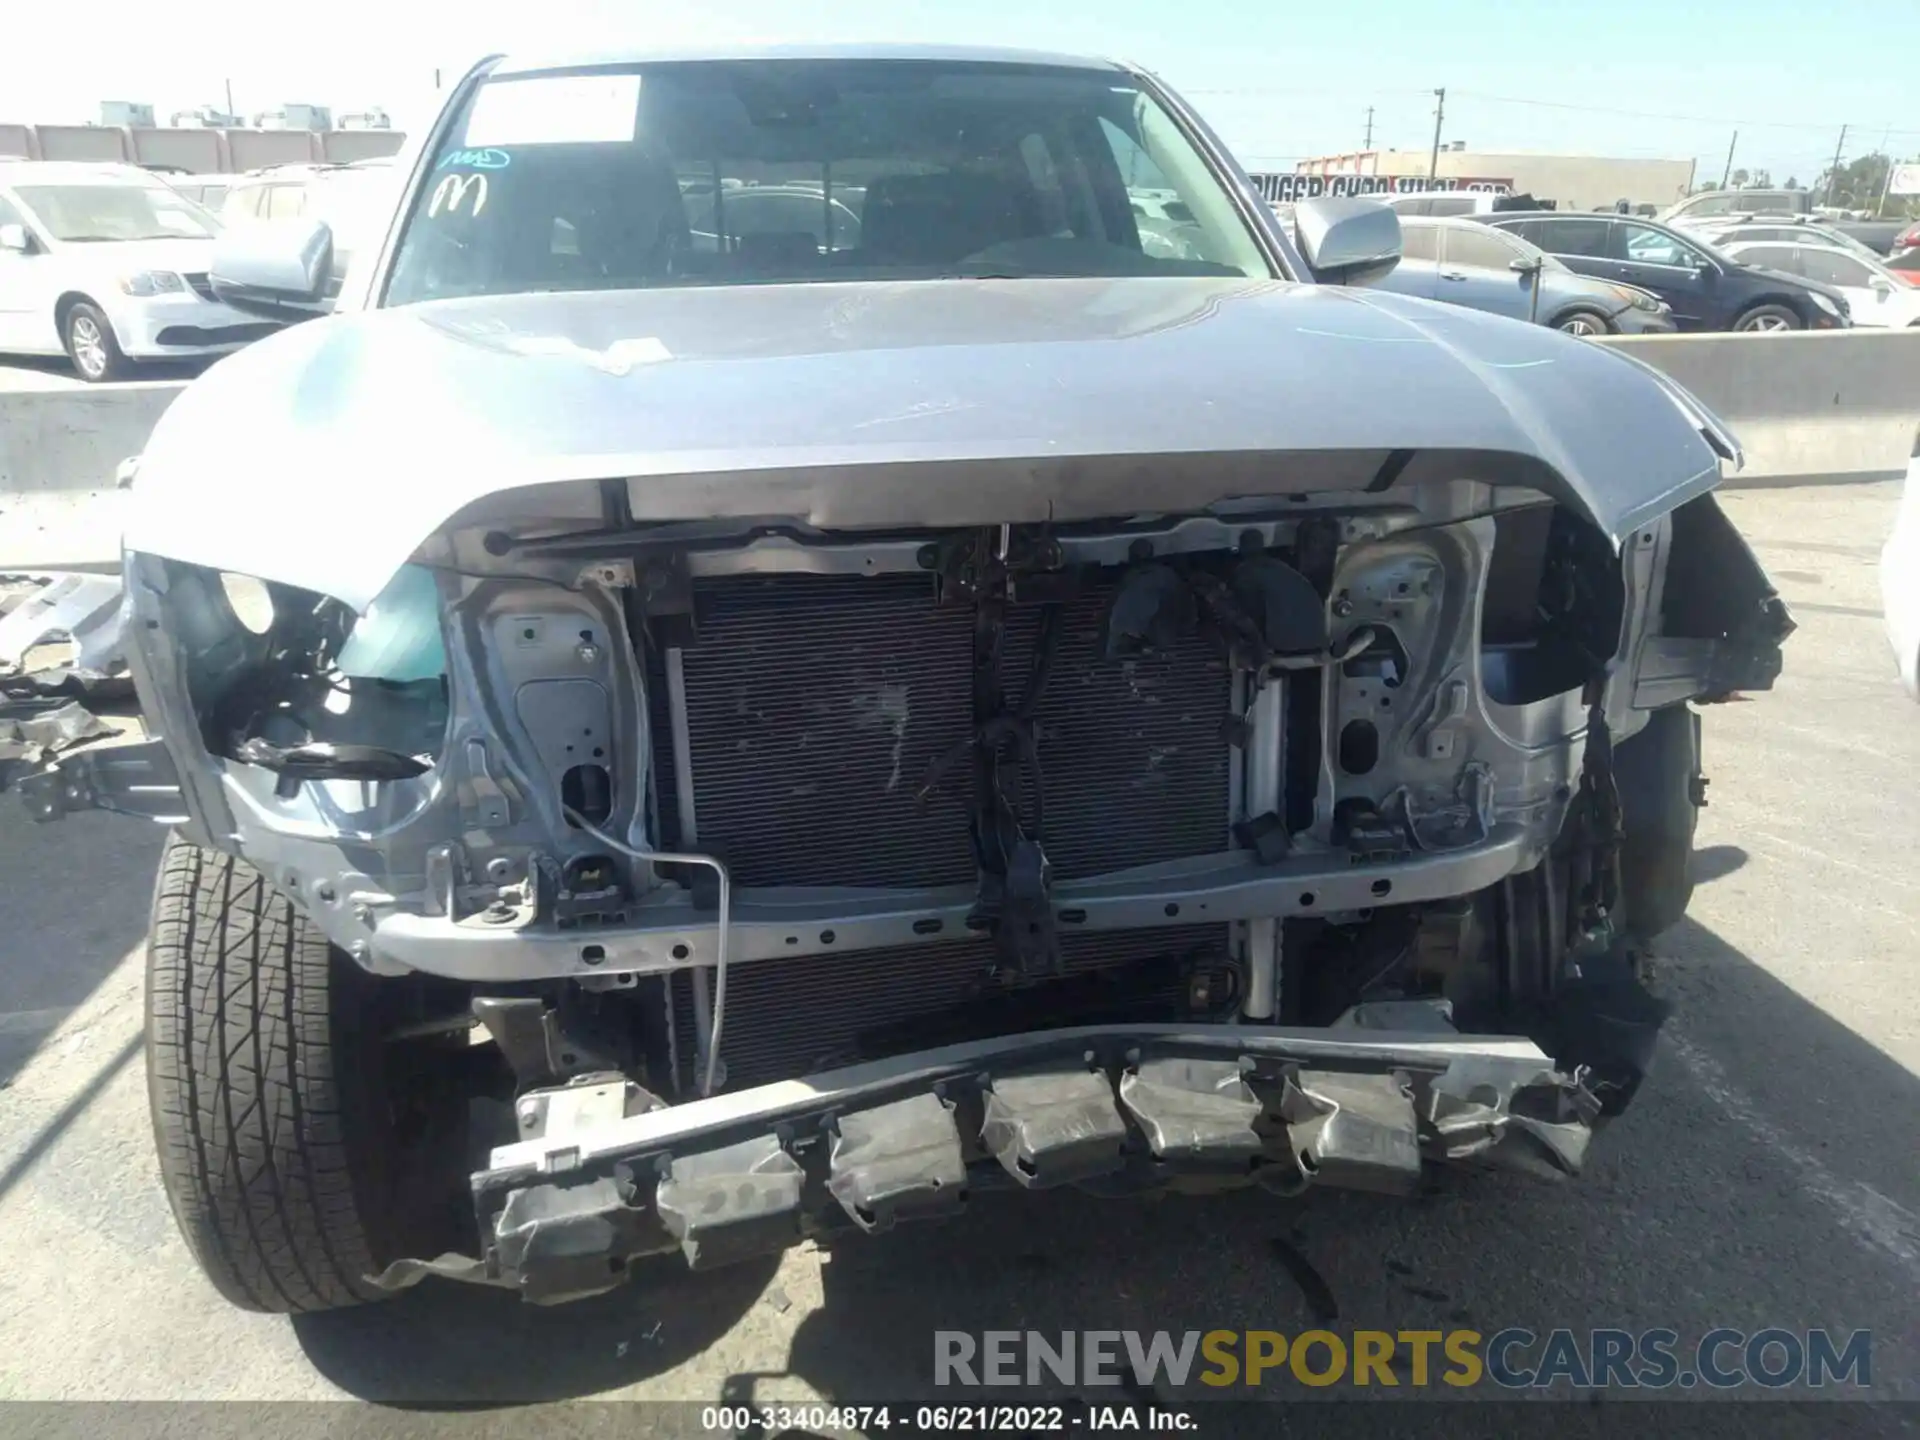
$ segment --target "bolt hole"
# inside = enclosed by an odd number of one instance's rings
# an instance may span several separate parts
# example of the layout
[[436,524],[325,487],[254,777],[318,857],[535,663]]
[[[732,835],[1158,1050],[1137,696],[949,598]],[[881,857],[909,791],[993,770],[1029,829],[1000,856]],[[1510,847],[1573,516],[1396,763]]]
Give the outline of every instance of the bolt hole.
[[[1392,704],[1391,698],[1387,696],[1382,696],[1380,700],[1380,707],[1383,709],[1390,709]],[[598,754],[597,750],[595,753]]]
[[579,633],[579,638],[586,643],[592,643],[594,639],[594,632],[590,629],[582,629]]
[[1410,586],[1405,582],[1400,582],[1395,587],[1395,593],[1401,595],[1405,595],[1409,593]]
[[1383,878],[1373,882],[1370,887],[1371,893],[1378,897],[1384,897],[1390,893],[1392,886],[1391,881]]
[[584,946],[581,951],[581,959],[584,964],[591,965],[597,965],[603,962],[605,958],[605,947],[595,944]]
[[914,922],[912,928],[915,934],[922,935],[938,934],[943,928],[943,921],[936,918],[924,918]]
[[1164,914],[1169,917],[1176,917],[1180,912],[1180,906],[1176,903],[1169,903],[1164,906]]
[[322,885],[317,892],[318,897],[323,903],[330,904],[336,903],[337,895],[335,889],[330,885]]
[[785,944],[791,946],[799,944],[799,937],[796,935],[790,935],[785,938]]
[[1311,907],[1315,901],[1315,892],[1307,891],[1301,893],[1299,897],[1299,904],[1303,907]]
[[831,945],[835,943],[836,937],[835,932],[829,929],[821,932],[819,938],[821,944],[826,945]]
[[537,630],[531,627],[525,627],[522,632],[522,639],[530,641],[537,639]]
[[[602,747],[596,746],[592,748],[591,753],[594,758],[603,758],[605,753]],[[1383,700],[1383,704],[1388,703]]]
[[561,1053],[560,1059],[563,1065],[571,1066],[577,1063],[577,1055],[570,1051]]
[[671,950],[672,957],[677,960],[685,960],[690,954],[689,948],[684,944],[675,944]]

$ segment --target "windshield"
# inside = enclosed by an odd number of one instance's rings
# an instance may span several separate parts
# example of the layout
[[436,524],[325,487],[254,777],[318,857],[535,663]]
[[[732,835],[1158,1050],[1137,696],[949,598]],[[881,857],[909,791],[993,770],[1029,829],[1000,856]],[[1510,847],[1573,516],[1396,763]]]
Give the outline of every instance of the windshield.
[[108,242],[211,237],[217,224],[212,217],[179,193],[166,186],[85,184],[19,187],[15,194],[56,240],[71,243]]
[[827,60],[668,64],[488,79],[458,115],[406,222],[385,297],[388,304],[476,294],[779,282],[962,277],[1272,275],[1272,271],[1228,193],[1165,109],[1120,72],[989,63]]

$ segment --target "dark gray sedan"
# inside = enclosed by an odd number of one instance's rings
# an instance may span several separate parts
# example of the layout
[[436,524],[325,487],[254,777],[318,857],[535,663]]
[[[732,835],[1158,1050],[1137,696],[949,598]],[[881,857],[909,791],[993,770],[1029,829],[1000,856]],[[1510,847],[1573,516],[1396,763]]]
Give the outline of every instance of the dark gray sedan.
[[1467,219],[1401,215],[1404,257],[1388,275],[1372,282],[1373,287],[1413,297],[1438,300],[1547,325],[1577,335],[1669,333],[1677,329],[1670,308],[1654,294],[1631,286],[1582,276],[1522,238]]

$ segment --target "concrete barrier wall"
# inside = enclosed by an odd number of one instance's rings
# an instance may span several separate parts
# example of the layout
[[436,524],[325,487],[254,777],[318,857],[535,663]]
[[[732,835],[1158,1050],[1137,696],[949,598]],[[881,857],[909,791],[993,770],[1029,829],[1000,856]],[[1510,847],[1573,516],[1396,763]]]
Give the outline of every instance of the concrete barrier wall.
[[7,388],[0,391],[0,569],[64,569],[112,567],[118,564],[121,509],[125,496],[116,486],[116,471],[123,461],[139,452],[157,419],[183,387],[178,381],[78,387]]
[[1717,413],[1736,434],[1746,453],[1746,466],[1729,484],[1783,484],[1884,478],[1903,474],[1920,426],[1920,330],[1860,330],[1757,335],[1703,335],[1632,337],[1605,340],[1672,376]]
[[[1734,486],[1880,479],[1903,473],[1920,425],[1920,332],[1855,331],[1828,334],[1671,336],[1609,340],[1678,380],[1730,425],[1746,451],[1746,467],[1728,480]],[[77,386],[0,390],[0,568],[96,568],[117,563],[121,493],[114,486],[120,462],[138,453],[157,418],[181,387],[174,382],[89,387]]]

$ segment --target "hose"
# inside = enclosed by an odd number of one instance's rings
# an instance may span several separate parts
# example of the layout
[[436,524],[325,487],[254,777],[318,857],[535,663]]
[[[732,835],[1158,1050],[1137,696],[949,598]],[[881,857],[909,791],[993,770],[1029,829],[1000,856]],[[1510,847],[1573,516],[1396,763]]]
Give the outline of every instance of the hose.
[[634,860],[646,863],[671,863],[700,865],[712,869],[718,877],[718,916],[712,1020],[706,1046],[705,1068],[701,1078],[702,1097],[712,1095],[716,1089],[727,985],[731,887],[730,875],[724,862],[713,856],[698,853],[653,851],[635,847],[613,837],[570,807],[562,805],[563,813],[586,834],[599,843]]

